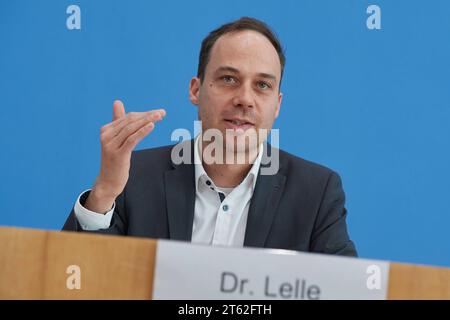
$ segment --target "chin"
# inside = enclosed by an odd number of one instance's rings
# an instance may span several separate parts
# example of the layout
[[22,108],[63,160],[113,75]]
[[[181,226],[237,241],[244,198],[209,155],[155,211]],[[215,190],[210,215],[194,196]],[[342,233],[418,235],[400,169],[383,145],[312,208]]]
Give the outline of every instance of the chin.
[[230,135],[226,135],[225,140],[225,148],[230,151],[237,153],[248,152],[254,149],[258,149],[259,142],[258,137],[255,130],[248,130],[242,133],[237,133]]

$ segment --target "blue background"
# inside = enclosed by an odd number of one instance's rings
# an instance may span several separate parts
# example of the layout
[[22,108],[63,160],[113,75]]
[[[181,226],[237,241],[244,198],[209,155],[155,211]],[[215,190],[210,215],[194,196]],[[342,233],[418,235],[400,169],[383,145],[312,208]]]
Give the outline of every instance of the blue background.
[[[164,107],[169,115],[140,145],[138,149],[170,144],[171,131],[182,126],[192,131],[197,109],[188,101],[188,82],[196,72],[200,43],[210,30],[246,14],[264,20],[276,30],[286,48],[287,62],[282,89],[284,96],[281,113],[274,126],[280,129],[280,147],[294,154],[325,165],[339,172],[347,195],[348,221],[350,233],[362,257],[407,262],[450,266],[450,182],[450,80],[450,1],[366,1],[360,0],[258,1],[0,1],[0,140],[1,144],[0,225],[53,229],[60,229],[80,192],[90,187],[99,169],[100,154],[99,127],[111,121],[112,100],[122,98],[128,112]],[[371,4],[380,5],[382,14],[382,30],[368,30],[366,8]],[[75,3],[81,7],[81,30],[68,30],[66,7]]]

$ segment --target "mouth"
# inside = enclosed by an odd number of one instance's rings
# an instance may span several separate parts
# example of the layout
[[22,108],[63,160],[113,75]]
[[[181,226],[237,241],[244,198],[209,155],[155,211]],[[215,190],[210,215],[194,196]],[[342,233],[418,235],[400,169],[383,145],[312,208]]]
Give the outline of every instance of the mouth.
[[251,128],[254,128],[254,124],[248,120],[242,119],[232,118],[234,119],[225,119],[225,123],[227,128],[237,130],[241,130],[245,131]]

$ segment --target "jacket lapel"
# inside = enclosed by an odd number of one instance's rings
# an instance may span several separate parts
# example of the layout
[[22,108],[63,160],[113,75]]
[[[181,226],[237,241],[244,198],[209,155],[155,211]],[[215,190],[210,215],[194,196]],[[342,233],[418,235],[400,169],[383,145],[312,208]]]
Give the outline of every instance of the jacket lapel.
[[[166,204],[168,217],[169,231],[169,238],[174,240],[191,241],[195,204],[195,169],[192,158],[191,164],[173,164],[173,169],[166,171],[164,176],[165,182]],[[193,139],[186,142],[191,144],[191,155],[193,155]]]
[[286,176],[279,171],[273,175],[263,175],[259,174],[249,209],[245,237],[244,246],[255,247],[264,247],[283,192],[285,186]]

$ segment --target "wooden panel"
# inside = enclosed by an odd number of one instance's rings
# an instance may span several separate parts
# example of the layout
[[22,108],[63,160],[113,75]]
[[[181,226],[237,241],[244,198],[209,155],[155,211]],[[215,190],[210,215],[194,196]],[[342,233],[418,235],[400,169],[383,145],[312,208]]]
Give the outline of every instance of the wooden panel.
[[22,229],[10,228],[5,228],[1,227],[0,232],[0,299],[37,299],[43,297],[44,285],[42,279],[45,272],[45,263],[44,259],[45,255],[47,236],[47,232],[35,230],[31,231]]
[[[156,249],[156,240],[139,238],[98,235],[93,234],[49,231],[15,228],[0,227],[0,299],[151,299]],[[405,264],[391,263],[389,277],[388,299],[450,299],[450,269]],[[81,289],[68,289],[67,280],[70,276],[66,271],[70,265],[79,266],[81,273]]]
[[391,263],[389,275],[389,280],[388,299],[450,299],[450,268],[445,268],[433,267],[395,263]]
[[[156,240],[125,237],[97,235],[82,233],[60,232],[53,232],[24,229],[0,228],[0,299],[7,299],[151,299],[153,279],[154,261],[156,246]],[[79,266],[81,273],[81,289],[68,289],[66,283],[69,276],[66,271],[71,264]]]

